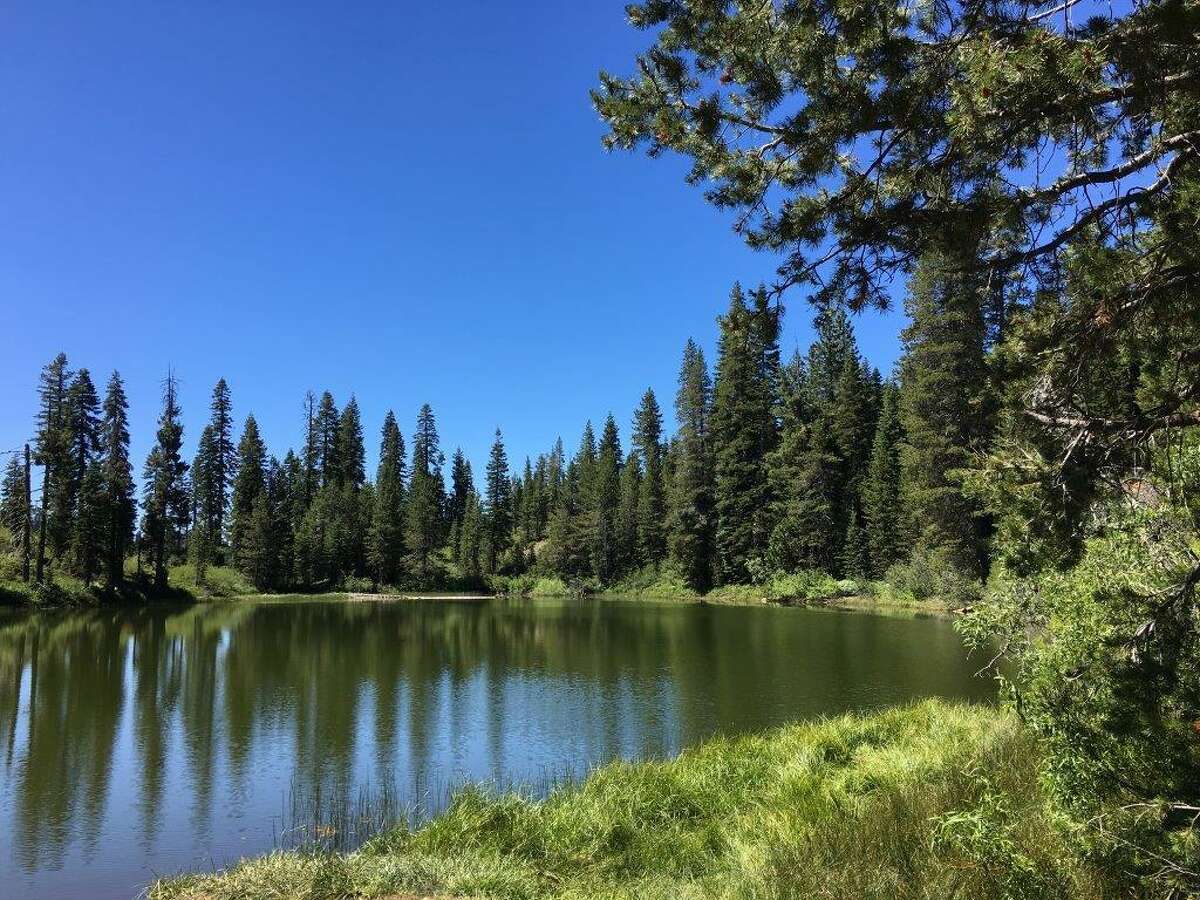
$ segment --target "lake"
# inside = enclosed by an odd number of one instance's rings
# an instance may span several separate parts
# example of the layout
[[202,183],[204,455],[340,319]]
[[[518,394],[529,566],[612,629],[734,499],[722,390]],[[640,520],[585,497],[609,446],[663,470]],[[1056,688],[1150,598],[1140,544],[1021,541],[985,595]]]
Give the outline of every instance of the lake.
[[986,660],[969,659],[950,622],[937,618],[901,618],[823,609],[748,608],[617,601],[362,602],[292,599],[0,616],[0,891],[7,900],[88,896],[89,900],[132,897],[157,875],[211,868],[294,841],[295,810],[320,797],[337,805],[378,789],[396,806],[436,809],[451,786],[469,780],[538,788],[611,760],[670,756],[717,733],[755,731],[808,716],[880,707],[929,696],[988,702],[995,697],[993,682],[973,675]]

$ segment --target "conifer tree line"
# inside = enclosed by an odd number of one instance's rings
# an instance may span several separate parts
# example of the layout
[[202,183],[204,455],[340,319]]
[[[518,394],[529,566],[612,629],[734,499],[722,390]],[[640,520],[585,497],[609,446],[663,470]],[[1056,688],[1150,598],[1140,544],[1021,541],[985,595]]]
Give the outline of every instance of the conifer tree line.
[[433,409],[421,406],[408,442],[393,411],[386,414],[379,436],[378,468],[367,473],[363,422],[353,395],[340,407],[330,392],[304,396],[300,447],[277,457],[267,449],[253,413],[236,423],[231,386],[218,380],[192,456],[188,460],[176,377],[165,378],[154,442],[141,470],[140,503],[136,503],[126,398],[120,374],[112,373],[102,401],[87,369],[72,371],[61,353],[41,373],[34,449],[42,487],[31,506],[20,462],[14,455],[4,475],[0,507],[17,555],[27,519],[34,526],[33,579],[45,580],[48,568],[112,587],[136,571],[157,591],[168,590],[170,566],[188,563],[201,586],[214,566],[233,567],[261,591],[484,583],[487,576],[532,573],[610,586],[635,573],[660,573],[702,593],[718,585],[755,583],[777,573],[811,570],[851,579],[879,579],[917,554],[935,553],[968,577],[979,577],[986,564],[987,525],[953,476],[988,439],[989,421],[984,354],[987,334],[966,289],[931,263],[912,280],[904,356],[895,377],[885,378],[862,357],[848,314],[832,305],[817,313],[812,346],[781,359],[781,309],[762,287],[748,293],[735,284],[719,326],[717,358],[711,367],[697,342],[686,342],[674,399],[675,433],[667,434],[658,396],[646,389],[625,435],[611,413],[598,429],[589,420],[571,454],[560,440],[535,459],[513,466],[498,428],[481,481],[460,448],[446,462]]

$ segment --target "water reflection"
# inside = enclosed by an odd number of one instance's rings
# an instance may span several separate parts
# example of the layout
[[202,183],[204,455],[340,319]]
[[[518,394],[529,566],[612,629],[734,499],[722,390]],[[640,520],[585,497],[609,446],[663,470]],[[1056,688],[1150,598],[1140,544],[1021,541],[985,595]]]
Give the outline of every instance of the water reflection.
[[0,868],[8,896],[65,896],[84,886],[91,897],[129,897],[155,873],[220,864],[270,847],[291,785],[348,793],[368,780],[392,782],[405,803],[460,777],[522,783],[582,771],[609,758],[665,756],[716,733],[753,730],[813,714],[884,705],[927,695],[986,700],[992,686],[978,679],[949,623],[813,611],[713,608],[624,603],[348,604],[290,601],[203,606],[184,609],[142,608],[0,618],[0,742],[4,756],[0,803]]

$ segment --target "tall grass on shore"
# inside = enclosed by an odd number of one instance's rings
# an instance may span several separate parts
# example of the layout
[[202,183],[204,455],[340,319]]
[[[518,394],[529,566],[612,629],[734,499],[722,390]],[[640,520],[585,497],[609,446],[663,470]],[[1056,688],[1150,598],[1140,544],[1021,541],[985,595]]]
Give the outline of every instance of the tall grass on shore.
[[447,810],[418,829],[398,824],[352,853],[278,852],[242,863],[225,872],[163,880],[149,889],[149,900],[231,900],[235,898],[286,897],[310,900],[413,894],[459,897],[687,898],[718,897],[935,898],[1052,897],[1095,898],[1128,893],[1082,862],[1052,815],[1039,785],[1037,748],[1013,719],[992,709],[929,701],[864,717],[850,716],[794,725],[758,736],[717,739],[668,762],[613,763],[597,770],[579,785],[558,787],[542,800],[469,788],[458,792]]

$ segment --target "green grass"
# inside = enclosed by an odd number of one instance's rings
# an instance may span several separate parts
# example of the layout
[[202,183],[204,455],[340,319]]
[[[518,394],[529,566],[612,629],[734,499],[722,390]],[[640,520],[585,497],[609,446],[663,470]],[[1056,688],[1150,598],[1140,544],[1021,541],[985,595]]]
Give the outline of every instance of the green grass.
[[317,900],[416,893],[452,897],[560,898],[873,898],[1097,897],[1115,895],[1116,888],[1079,862],[1049,812],[1040,788],[1036,747],[1013,719],[990,709],[930,701],[865,717],[847,716],[734,739],[716,739],[669,762],[607,764],[577,786],[559,787],[542,801],[469,789],[458,794],[447,811],[416,831],[398,826],[351,854],[278,852],[242,863],[226,872],[161,880],[149,890],[149,900],[184,900],[283,897]]
[[205,581],[203,585],[197,583],[194,565],[189,563],[169,567],[168,582],[171,587],[185,592],[197,599],[221,599],[249,595],[258,593],[254,585],[242,574],[232,567],[208,566],[205,572]]

